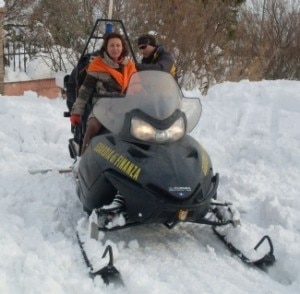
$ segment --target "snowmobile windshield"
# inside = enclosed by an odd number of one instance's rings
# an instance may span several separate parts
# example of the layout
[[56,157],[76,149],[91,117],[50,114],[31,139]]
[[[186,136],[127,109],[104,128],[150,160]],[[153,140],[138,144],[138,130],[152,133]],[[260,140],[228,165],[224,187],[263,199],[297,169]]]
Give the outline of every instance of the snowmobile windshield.
[[201,115],[201,104],[199,98],[188,98],[184,97],[179,87],[173,77],[168,73],[160,71],[149,71],[144,71],[133,74],[130,80],[125,97],[103,97],[98,100],[93,109],[93,113],[98,120],[109,130],[114,133],[119,133],[121,130],[124,123],[125,114],[133,110],[137,109],[158,120],[163,120],[169,118],[176,110],[180,110],[185,113],[187,120],[187,132],[189,132],[195,127],[199,120]]

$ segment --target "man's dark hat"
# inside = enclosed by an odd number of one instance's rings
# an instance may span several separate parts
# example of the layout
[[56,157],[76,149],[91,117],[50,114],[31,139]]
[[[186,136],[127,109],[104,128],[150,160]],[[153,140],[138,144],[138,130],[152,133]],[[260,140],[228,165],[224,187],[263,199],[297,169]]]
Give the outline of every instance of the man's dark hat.
[[149,34],[143,34],[145,35],[141,35],[138,39],[138,45],[150,45],[155,47],[156,45],[156,40],[154,36]]

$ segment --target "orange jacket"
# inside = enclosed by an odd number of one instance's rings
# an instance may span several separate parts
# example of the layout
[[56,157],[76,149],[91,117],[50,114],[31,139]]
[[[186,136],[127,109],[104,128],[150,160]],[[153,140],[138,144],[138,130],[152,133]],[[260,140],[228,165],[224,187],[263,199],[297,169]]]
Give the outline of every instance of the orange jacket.
[[122,92],[123,94],[128,85],[131,75],[137,71],[134,63],[130,60],[129,60],[127,64],[124,65],[121,72],[105,63],[102,59],[101,57],[97,56],[90,64],[87,70],[87,72],[100,72],[109,73],[116,81],[122,88]]

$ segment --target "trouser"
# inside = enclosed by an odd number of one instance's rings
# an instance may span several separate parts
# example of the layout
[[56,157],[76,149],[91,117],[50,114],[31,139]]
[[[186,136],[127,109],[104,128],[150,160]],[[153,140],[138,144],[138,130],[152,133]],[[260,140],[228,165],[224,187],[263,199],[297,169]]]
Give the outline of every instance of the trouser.
[[82,155],[88,146],[90,142],[90,140],[100,132],[102,126],[100,122],[94,117],[92,117],[88,119],[86,131],[84,136],[82,150],[81,155]]

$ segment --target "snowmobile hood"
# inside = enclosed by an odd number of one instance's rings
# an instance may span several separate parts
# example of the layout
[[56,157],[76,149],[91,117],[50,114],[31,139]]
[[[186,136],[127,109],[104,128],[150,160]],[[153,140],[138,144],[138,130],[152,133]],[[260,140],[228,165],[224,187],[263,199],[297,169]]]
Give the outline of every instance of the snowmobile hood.
[[114,133],[119,133],[121,130],[124,123],[125,114],[132,110],[137,109],[158,120],[164,120],[171,116],[176,110],[180,110],[186,115],[187,121],[186,131],[189,132],[197,125],[201,115],[201,103],[199,98],[188,98],[184,97],[179,87],[173,77],[168,73],[160,71],[154,71],[144,71],[133,74],[129,83],[125,96],[115,97],[106,97],[100,98],[93,108],[93,113],[98,120],[110,131]]

